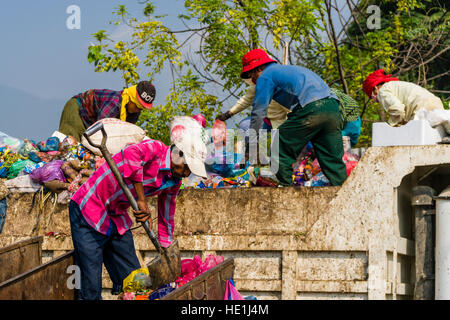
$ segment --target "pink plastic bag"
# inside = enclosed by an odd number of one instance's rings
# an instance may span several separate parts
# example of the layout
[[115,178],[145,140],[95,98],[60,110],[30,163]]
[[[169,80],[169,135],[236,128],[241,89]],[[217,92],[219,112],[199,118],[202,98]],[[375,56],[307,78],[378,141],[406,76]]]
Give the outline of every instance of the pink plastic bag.
[[224,257],[220,256],[215,256],[211,254],[202,262],[200,255],[195,255],[193,259],[184,259],[181,261],[182,267],[182,274],[176,281],[179,287],[192,280],[201,274],[214,267],[220,263],[224,261]]
[[349,176],[353,169],[357,166],[358,162],[356,161],[349,161],[345,163],[346,167],[347,176]]
[[217,119],[213,125],[212,130],[212,137],[213,141],[216,146],[222,146],[226,144],[227,127],[226,126],[225,122],[221,121],[222,120]]
[[234,284],[234,282],[230,279],[231,280],[227,280],[224,297],[224,300],[245,300],[235,287]]
[[356,155],[352,154],[348,152],[345,152],[343,157],[342,158],[346,166],[347,177],[348,176],[349,176],[353,169],[357,166],[359,159],[360,158]]
[[200,274],[210,269],[223,262],[224,261],[224,257],[222,256],[215,256],[211,254],[210,254],[200,266],[199,268]]

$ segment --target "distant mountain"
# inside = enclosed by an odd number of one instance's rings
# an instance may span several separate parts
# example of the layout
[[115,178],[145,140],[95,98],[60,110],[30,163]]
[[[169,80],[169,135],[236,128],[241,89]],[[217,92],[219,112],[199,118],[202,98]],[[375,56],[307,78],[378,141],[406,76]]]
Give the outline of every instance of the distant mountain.
[[1,131],[13,137],[24,139],[27,138],[38,141],[47,139],[56,130],[58,130],[60,117],[62,111],[65,104],[70,97],[66,100],[48,99],[41,98],[21,90],[4,86],[0,86],[0,131]]

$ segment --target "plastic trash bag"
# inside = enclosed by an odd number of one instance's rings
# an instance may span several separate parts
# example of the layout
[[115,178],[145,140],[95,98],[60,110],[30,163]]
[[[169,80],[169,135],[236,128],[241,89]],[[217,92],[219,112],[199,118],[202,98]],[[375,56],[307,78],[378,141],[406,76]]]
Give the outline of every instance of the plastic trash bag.
[[178,279],[177,277],[176,283],[179,287],[187,283],[208,270],[223,262],[225,257],[221,256],[215,256],[211,254],[202,262],[200,255],[195,255],[193,259],[184,259],[181,261],[182,267],[182,274]]
[[215,154],[206,159],[205,165],[206,171],[216,173],[224,177],[231,177],[236,175],[235,170],[238,169],[243,158],[243,154],[239,154],[230,152],[223,151]]
[[40,163],[36,163],[33,165],[30,164],[25,166],[23,172],[27,174],[29,174],[36,169],[45,165],[47,163],[43,162],[38,162]]
[[175,283],[170,283],[162,286],[157,289],[149,294],[148,299],[149,300],[156,300],[160,299],[172,291],[176,289],[176,287]]
[[226,144],[227,132],[227,128],[225,122],[221,121],[222,120],[217,119],[213,125],[212,130],[212,137],[213,141],[216,146],[221,146]]
[[207,256],[204,262],[200,265],[199,270],[200,274],[203,273],[216,266],[224,261],[224,257],[222,256],[215,256],[211,254]]
[[25,167],[31,166],[32,167],[36,165],[37,164],[33,161],[29,160],[19,160],[14,163],[13,163],[9,169],[7,178],[9,179],[13,179],[20,175],[24,171]]
[[4,182],[5,184],[8,188],[11,193],[33,193],[37,191],[41,188],[41,185],[32,181],[30,175],[22,175],[10,180],[8,180]]
[[434,128],[440,125],[445,129],[446,133],[450,135],[450,110],[441,109],[437,109],[430,111],[423,108],[422,108],[415,112],[414,120],[426,120],[429,122],[430,126]]
[[[140,127],[131,123],[114,118],[104,118],[96,122],[90,127],[88,129],[93,127],[98,123],[102,123],[105,131],[108,137],[107,139],[106,146],[107,150],[113,155],[119,152],[129,144],[133,144],[141,142],[145,136],[145,131]],[[81,139],[81,144],[94,154],[100,156],[102,155],[100,150],[90,144],[86,138],[83,135]],[[95,144],[101,144],[103,136],[101,130],[92,135],[89,139]]]
[[58,151],[60,143],[60,141],[58,137],[51,137],[44,141],[40,141],[38,144],[38,148],[43,152],[54,151]]
[[351,153],[347,152],[345,152],[343,157],[342,158],[346,166],[347,177],[348,176],[349,176],[352,170],[357,166],[359,159],[359,157]]
[[150,289],[152,284],[149,274],[148,268],[141,268],[131,272],[123,281],[123,292],[136,292]]
[[48,163],[41,167],[34,170],[30,175],[33,181],[43,184],[43,183],[54,180],[58,180],[62,182],[67,182],[61,167],[65,160],[55,160],[49,163]]
[[0,131],[0,147],[2,147],[6,146],[10,148],[12,150],[10,151],[16,152],[21,148],[24,142],[22,139],[12,137]]
[[40,151],[35,141],[30,139],[25,139],[23,144],[19,150],[18,153],[23,156],[25,157],[29,157],[29,153],[33,152],[35,153]]
[[6,220],[7,208],[7,199],[5,198],[0,200],[0,234],[1,234]]
[[245,300],[243,297],[235,287],[234,282],[232,279],[228,279],[226,284],[224,298],[224,300]]

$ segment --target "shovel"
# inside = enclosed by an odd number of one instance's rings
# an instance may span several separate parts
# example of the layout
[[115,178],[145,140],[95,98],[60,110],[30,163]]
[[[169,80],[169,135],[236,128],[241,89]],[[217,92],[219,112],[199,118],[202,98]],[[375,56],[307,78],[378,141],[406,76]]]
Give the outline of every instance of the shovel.
[[[156,289],[165,284],[175,281],[181,274],[181,262],[179,248],[177,240],[173,241],[171,245],[167,248],[162,247],[153,230],[149,229],[148,221],[141,223],[156,249],[158,254],[147,266],[152,283],[152,289]],[[111,155],[106,147],[107,134],[102,123],[99,122],[86,130],[83,134],[89,143],[100,150],[116,179],[134,210],[139,210],[137,203],[131,192],[125,183],[119,170]],[[101,144],[96,144],[91,141],[90,137],[101,129],[102,134],[102,139]]]

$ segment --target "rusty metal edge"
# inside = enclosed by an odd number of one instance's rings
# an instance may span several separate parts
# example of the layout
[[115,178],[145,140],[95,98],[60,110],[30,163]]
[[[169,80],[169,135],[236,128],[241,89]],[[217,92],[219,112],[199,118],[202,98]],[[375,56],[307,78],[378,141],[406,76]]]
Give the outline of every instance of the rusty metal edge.
[[73,250],[60,256],[46,263],[31,269],[25,272],[7,280],[2,283],[0,283],[0,289],[4,287],[8,286],[24,279],[46,268],[51,265],[56,264],[65,259],[73,255],[74,251]]
[[29,239],[23,240],[4,247],[0,248],[0,254],[10,251],[29,244],[34,243],[39,243],[39,247],[42,248],[43,236],[36,236]]
[[226,268],[230,266],[230,265],[234,265],[234,258],[228,258],[223,262],[212,268],[208,270],[194,279],[182,286],[182,287],[171,292],[159,300],[170,300],[170,298],[183,292],[186,291],[190,290],[192,286],[194,286],[198,283],[200,283],[207,279],[209,276],[211,274]]

